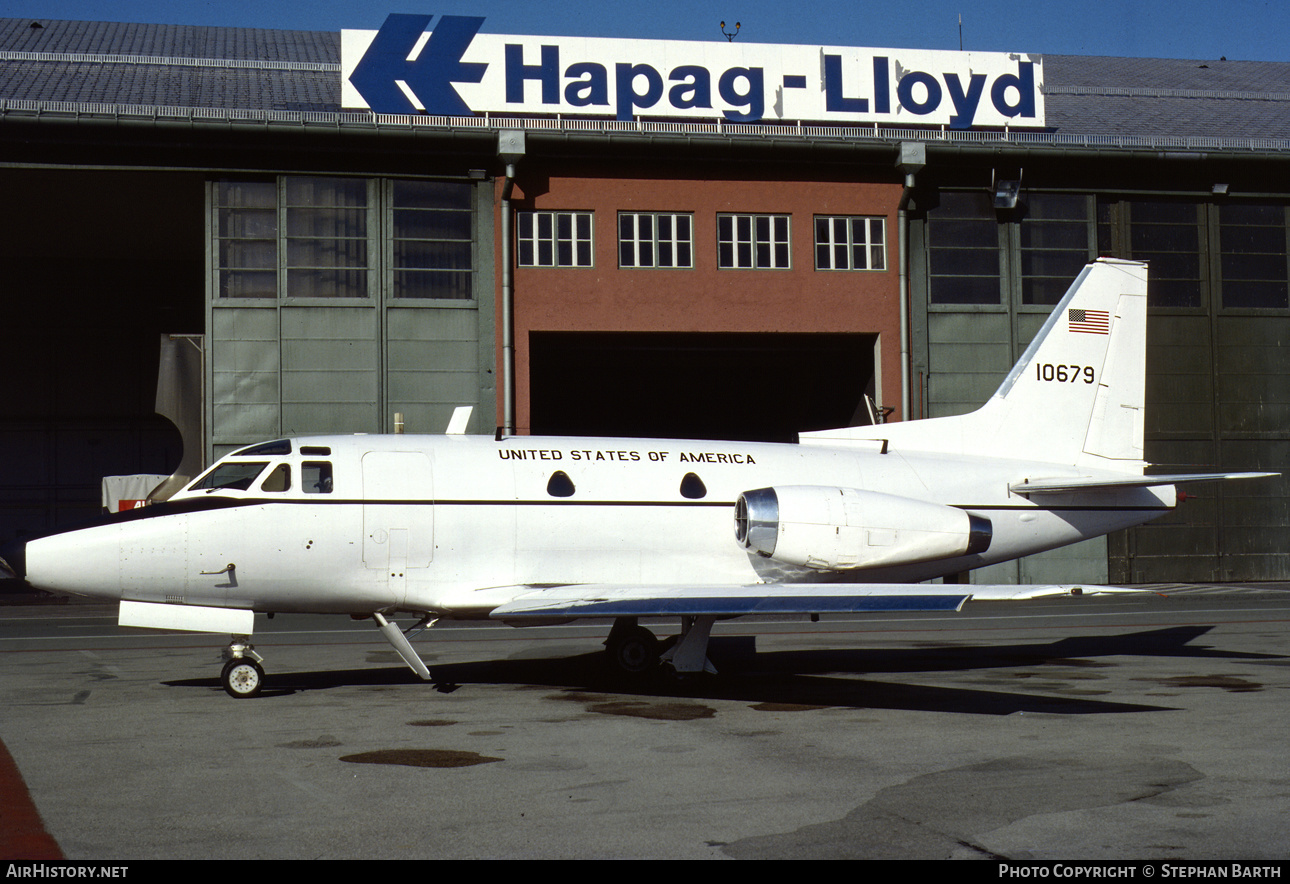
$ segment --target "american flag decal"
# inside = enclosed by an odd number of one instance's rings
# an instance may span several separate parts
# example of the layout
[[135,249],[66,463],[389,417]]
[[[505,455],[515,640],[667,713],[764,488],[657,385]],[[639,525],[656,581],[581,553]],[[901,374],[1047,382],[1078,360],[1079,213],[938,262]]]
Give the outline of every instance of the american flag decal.
[[1109,334],[1110,319],[1108,311],[1078,309],[1068,309],[1068,331],[1075,333],[1098,334],[1104,335]]

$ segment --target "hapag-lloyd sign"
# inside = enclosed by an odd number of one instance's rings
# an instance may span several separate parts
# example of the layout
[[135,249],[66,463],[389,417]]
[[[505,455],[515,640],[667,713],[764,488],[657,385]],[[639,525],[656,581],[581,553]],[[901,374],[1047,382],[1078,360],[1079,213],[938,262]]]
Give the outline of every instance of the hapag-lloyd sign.
[[478,33],[483,17],[441,16],[429,33],[430,16],[390,15],[379,32],[342,30],[342,106],[351,109],[370,109],[378,113],[461,116],[488,113],[603,115],[626,121],[638,117],[722,118],[736,122],[777,121],[942,125],[957,129],[977,127],[1044,127],[1042,58],[1018,54],[815,46],[497,35]]

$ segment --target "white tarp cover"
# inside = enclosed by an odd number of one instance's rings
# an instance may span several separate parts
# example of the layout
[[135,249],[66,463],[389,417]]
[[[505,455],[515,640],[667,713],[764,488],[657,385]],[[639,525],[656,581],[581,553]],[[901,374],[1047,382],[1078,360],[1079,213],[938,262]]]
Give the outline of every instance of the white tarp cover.
[[120,501],[143,501],[154,488],[167,478],[167,475],[145,474],[113,476],[103,477],[101,484],[102,505],[108,512],[118,512]]

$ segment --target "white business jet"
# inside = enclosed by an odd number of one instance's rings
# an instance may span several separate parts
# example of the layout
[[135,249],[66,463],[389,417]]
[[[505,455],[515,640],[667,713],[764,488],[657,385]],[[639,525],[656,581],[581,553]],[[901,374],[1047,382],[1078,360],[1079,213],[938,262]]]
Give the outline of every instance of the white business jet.
[[[120,601],[120,625],[232,634],[221,681],[233,697],[253,697],[263,685],[262,659],[249,643],[255,613],[314,612],[370,617],[410,667],[425,680],[430,672],[393,618],[399,612],[418,616],[417,630],[440,619],[493,619],[516,625],[540,625],[582,618],[614,618],[607,644],[610,660],[632,673],[665,663],[678,673],[714,672],[706,654],[715,620],[744,614],[956,610],[969,598],[1025,598],[1080,591],[1077,587],[930,585],[926,581],[1091,538],[1157,518],[1176,504],[1174,484],[1275,474],[1144,475],[1143,436],[1147,270],[1143,264],[1102,258],[1084,269],[990,401],[972,414],[802,434],[797,444],[607,438],[355,436],[289,438],[250,446],[228,455],[168,501],[114,516],[89,526],[11,544],[4,552],[10,573],[41,589]],[[665,647],[637,618],[680,617],[681,635]]]

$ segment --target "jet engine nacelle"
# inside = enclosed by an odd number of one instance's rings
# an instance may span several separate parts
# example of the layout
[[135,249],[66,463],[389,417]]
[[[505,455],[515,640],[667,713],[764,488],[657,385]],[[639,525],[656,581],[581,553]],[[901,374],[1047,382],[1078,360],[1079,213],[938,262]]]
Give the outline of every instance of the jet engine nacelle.
[[743,492],[736,501],[735,538],[744,548],[780,562],[821,570],[850,570],[903,565],[984,552],[989,547],[993,528],[988,520],[945,505],[864,490],[823,486],[780,486]]

